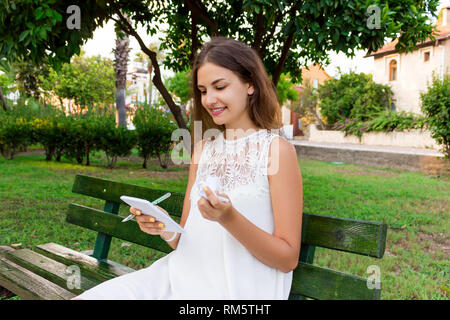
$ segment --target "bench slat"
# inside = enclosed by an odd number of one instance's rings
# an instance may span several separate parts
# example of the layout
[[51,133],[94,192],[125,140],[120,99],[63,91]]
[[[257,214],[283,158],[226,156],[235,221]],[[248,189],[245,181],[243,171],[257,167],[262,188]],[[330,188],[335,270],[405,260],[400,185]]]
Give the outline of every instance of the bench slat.
[[154,249],[163,252],[168,253],[173,250],[167,243],[158,236],[151,236],[141,231],[138,225],[135,221],[129,221],[125,223],[122,223],[123,218],[116,215],[104,212],[103,211],[75,204],[70,204],[66,217],[66,221],[73,224],[96,231],[113,236],[114,237]]
[[145,199],[152,201],[169,192],[172,193],[170,197],[159,204],[158,205],[177,217],[181,217],[184,200],[184,194],[167,190],[155,189],[129,184],[111,181],[83,175],[76,175],[72,191],[72,192],[89,196],[96,198],[121,204],[125,204],[120,198],[120,196],[125,195]]
[[91,288],[101,283],[101,281],[94,281],[91,279],[86,277],[82,271],[80,277],[79,290],[74,283],[68,283],[69,278],[73,275],[70,269],[68,269],[69,266],[32,251],[28,249],[20,249],[6,254],[6,258],[20,266],[54,283],[76,294],[80,294],[86,290]]
[[36,246],[36,251],[52,259],[60,262],[66,265],[71,265],[73,264],[79,266],[83,273],[102,282],[134,271],[135,270],[126,266],[110,261],[102,261],[87,255],[65,247],[55,243],[48,243],[46,244]]
[[[341,218],[312,214],[304,212],[303,215],[302,243],[332,249],[380,258],[382,259],[385,249],[387,225],[383,223]],[[162,190],[158,190],[122,183],[109,181],[92,177],[77,174],[72,192],[75,192],[110,201],[121,202],[120,196],[124,194],[149,199],[154,199],[162,195],[168,191]],[[184,195],[180,193],[173,193],[170,198],[158,204],[165,209],[172,215],[179,217],[183,209]]]
[[384,254],[386,241],[387,225],[383,223],[333,217],[326,216],[307,213],[304,212],[302,224],[302,243],[337,250],[359,254],[378,258],[382,258]]
[[14,293],[24,299],[29,300],[68,300],[76,296],[75,294],[57,285],[10,261],[5,258],[0,256],[0,286],[1,286]]
[[[386,225],[381,223],[363,221],[322,216],[304,213],[303,220],[302,243],[317,246],[381,258],[384,253],[384,245],[380,244],[385,242],[386,234]],[[131,221],[124,223],[121,222],[122,218],[99,210],[75,204],[70,204],[66,220],[67,222],[138,244],[168,253],[173,250],[163,240],[158,237],[152,237],[142,232],[139,228],[137,222]]]
[[356,276],[347,274],[337,271],[316,266],[301,262],[300,261],[298,267],[294,270],[291,294],[305,296],[309,298],[323,300],[375,300],[380,299],[380,295],[381,289],[368,289],[367,284],[367,280]]

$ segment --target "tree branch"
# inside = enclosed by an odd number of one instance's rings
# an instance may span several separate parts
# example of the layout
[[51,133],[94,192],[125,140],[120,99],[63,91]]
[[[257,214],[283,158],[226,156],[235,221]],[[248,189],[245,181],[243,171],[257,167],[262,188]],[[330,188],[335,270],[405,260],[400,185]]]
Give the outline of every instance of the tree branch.
[[276,27],[281,20],[284,14],[282,13],[284,12],[280,12],[276,17],[273,24],[272,23],[272,27],[269,33],[267,33],[265,38],[260,48],[261,48],[261,52],[263,53],[263,56],[270,41],[273,37],[275,32]]
[[[181,109],[173,100],[170,94],[164,85],[161,76],[160,68],[157,60],[157,56],[156,52],[150,50],[145,44],[140,36],[122,14],[119,8],[113,3],[114,10],[120,20],[115,19],[111,17],[112,20],[116,21],[123,31],[132,36],[137,40],[139,44],[141,49],[151,60],[154,72],[154,76],[151,81],[153,82],[167,104],[173,115],[180,129],[187,129],[186,124],[183,117],[182,118]],[[186,143],[188,142],[183,140],[183,143],[186,149],[187,150],[191,150],[191,146]]]
[[[290,31],[286,40],[283,45],[283,46],[280,58],[274,71],[273,78],[273,82],[275,86],[276,87],[280,77],[289,52],[289,50],[292,44],[294,35],[295,33],[295,26],[293,26],[291,31]],[[293,5],[293,6],[290,11],[290,16],[294,18],[297,10],[297,5]]]
[[192,29],[191,36],[191,40],[192,44],[191,53],[189,58],[190,60],[190,64],[192,70],[194,62],[194,61],[196,57],[197,51],[199,44],[199,42],[197,36],[198,29],[197,28],[197,17],[196,19],[195,15],[191,14],[192,21],[191,28]]
[[184,0],[185,3],[191,12],[194,17],[194,15],[198,18],[199,18],[205,22],[212,30],[212,37],[220,35],[218,31],[218,29],[216,23],[210,18],[206,8],[202,3],[198,4],[196,0]]
[[255,29],[256,34],[255,35],[255,39],[251,47],[260,53],[261,47],[261,43],[263,36],[266,31],[266,28],[264,27],[263,18],[263,8],[261,5],[259,14],[256,17],[256,24]]

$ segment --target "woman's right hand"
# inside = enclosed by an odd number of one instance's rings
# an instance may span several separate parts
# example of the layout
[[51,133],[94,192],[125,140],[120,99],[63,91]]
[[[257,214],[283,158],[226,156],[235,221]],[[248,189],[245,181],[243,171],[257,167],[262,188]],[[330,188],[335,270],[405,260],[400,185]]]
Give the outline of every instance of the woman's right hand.
[[[163,239],[169,239],[173,234],[173,232],[168,232],[164,231],[165,227],[163,223],[155,220],[154,216],[146,215],[142,214],[140,210],[134,207],[130,207],[130,212],[136,216],[136,220],[141,230],[146,233],[152,235],[163,235]],[[161,207],[157,206],[157,207],[168,215],[169,215],[167,211]]]

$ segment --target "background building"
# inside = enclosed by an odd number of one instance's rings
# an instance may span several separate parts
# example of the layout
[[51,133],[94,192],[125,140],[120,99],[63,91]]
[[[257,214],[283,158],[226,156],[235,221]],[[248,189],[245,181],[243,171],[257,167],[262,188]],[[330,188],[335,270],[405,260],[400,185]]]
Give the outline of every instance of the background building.
[[435,36],[435,40],[428,39],[421,43],[417,44],[418,49],[408,53],[398,53],[395,47],[398,41],[397,39],[388,43],[378,50],[367,55],[366,57],[374,56],[374,63],[373,80],[378,83],[390,85],[394,93],[394,108],[398,111],[404,111],[417,113],[421,113],[420,106],[420,94],[426,91],[428,84],[431,84],[433,72],[440,77],[449,72],[450,60],[450,7],[445,7],[440,10],[437,22],[437,32]]
[[[308,85],[316,89],[324,83],[328,79],[332,78],[320,65],[313,63],[306,68],[302,68],[302,83],[295,88],[299,93],[300,96],[304,91],[306,86]],[[282,108],[282,123],[285,125],[292,125],[293,136],[299,136],[304,135],[300,127],[299,120],[297,114],[288,108],[284,106]]]

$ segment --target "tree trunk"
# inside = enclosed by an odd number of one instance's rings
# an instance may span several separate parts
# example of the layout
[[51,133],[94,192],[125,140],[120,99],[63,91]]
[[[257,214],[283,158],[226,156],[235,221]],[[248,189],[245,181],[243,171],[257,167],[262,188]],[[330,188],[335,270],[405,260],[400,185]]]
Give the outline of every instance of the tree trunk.
[[148,104],[151,109],[152,99],[152,94],[153,88],[152,79],[153,65],[152,67],[151,62],[149,62],[148,67],[149,76],[150,80],[149,82],[149,86],[148,91],[149,89],[149,100]]
[[4,110],[5,111],[7,112],[8,111],[5,97],[4,98],[3,92],[0,86],[0,101]]
[[86,148],[86,166],[89,166],[90,164],[89,153],[90,155],[90,148]]
[[125,96],[126,96],[125,92],[125,88],[116,88],[116,102],[118,113],[119,122],[119,126],[126,126],[126,117],[125,100]]
[[[155,74],[152,80],[153,83],[157,89],[161,94],[163,98],[166,102],[176,121],[180,129],[187,129],[186,124],[182,116],[180,107],[176,105],[167,89],[162,82],[160,69],[157,61],[156,52],[152,51],[147,47],[142,39],[137,32],[133,28],[128,20],[127,20],[125,15],[116,7],[116,12],[119,17],[120,21],[120,26],[124,32],[135,37],[138,42],[141,49],[150,59],[152,63],[153,69]],[[193,142],[190,146],[186,141],[183,140],[183,143],[186,149],[192,151]]]
[[147,167],[147,163],[148,157],[149,156],[145,155],[144,156],[143,168],[146,169]]
[[[116,103],[118,114],[119,123],[117,124],[120,126],[127,126],[126,119],[125,98],[127,67],[128,60],[129,54],[129,38],[127,34],[121,39],[117,34],[116,41],[116,48],[114,49],[115,59],[114,64],[116,79],[115,83],[116,87]],[[129,21],[129,18],[124,14],[125,18]]]

